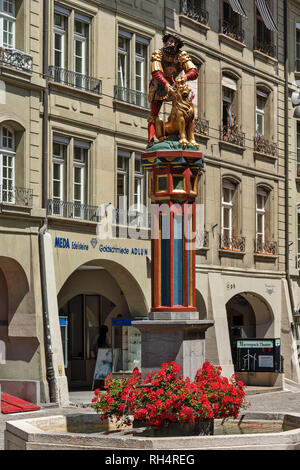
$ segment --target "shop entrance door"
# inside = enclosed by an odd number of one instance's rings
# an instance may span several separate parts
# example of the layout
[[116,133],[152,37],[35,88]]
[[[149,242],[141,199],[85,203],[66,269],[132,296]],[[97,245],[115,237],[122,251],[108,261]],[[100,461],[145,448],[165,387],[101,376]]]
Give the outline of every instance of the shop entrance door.
[[95,366],[97,351],[96,344],[102,322],[104,323],[106,317],[113,305],[109,300],[100,295],[85,294],[81,294],[74,297],[63,306],[60,310],[60,317],[64,316],[68,318],[68,356],[66,374],[70,385],[75,387],[78,386],[90,386],[93,380],[93,375]]

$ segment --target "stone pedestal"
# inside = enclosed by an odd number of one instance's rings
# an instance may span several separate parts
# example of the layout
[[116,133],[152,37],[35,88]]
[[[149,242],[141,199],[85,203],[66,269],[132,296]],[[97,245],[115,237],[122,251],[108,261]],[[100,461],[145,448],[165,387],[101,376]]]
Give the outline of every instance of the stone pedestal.
[[151,312],[149,316],[149,320],[135,321],[131,324],[139,329],[142,335],[142,376],[144,379],[148,372],[160,369],[162,363],[174,361],[181,366],[181,372],[183,376],[188,377],[193,380],[198,369],[200,369],[205,359],[205,331],[215,322],[207,320],[199,320],[199,312]]

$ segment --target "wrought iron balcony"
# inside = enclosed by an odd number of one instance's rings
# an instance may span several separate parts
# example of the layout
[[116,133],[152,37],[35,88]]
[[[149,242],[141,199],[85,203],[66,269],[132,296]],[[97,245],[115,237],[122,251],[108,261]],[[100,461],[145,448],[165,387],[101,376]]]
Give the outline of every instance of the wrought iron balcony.
[[204,25],[208,25],[209,15],[208,11],[199,7],[197,3],[199,4],[199,0],[181,0],[181,13],[186,16]]
[[244,147],[245,143],[245,133],[241,132],[239,129],[238,125],[231,126],[231,127],[227,125],[223,125],[222,127],[221,125],[221,140],[241,147]]
[[100,95],[102,94],[102,81],[96,78],[94,78],[75,72],[58,67],[54,66],[49,66],[49,80],[55,82],[59,83],[82,90],[87,91]]
[[201,135],[208,136],[209,134],[209,121],[208,121],[204,119],[195,119],[195,121],[194,130],[196,135]]
[[121,87],[117,85],[115,85],[114,90],[114,98],[120,101],[121,101],[138,106],[145,108],[149,108],[148,95],[145,93],[127,88]]
[[221,33],[239,42],[244,43],[245,35],[245,31],[233,23],[231,23],[221,18],[220,23],[220,33]]
[[56,216],[74,219],[78,219],[97,222],[100,220],[99,214],[98,207],[74,202],[69,202],[63,201],[56,199],[49,199],[47,205],[47,214]]
[[30,73],[32,73],[33,65],[33,61],[32,56],[21,51],[14,49],[0,47],[0,63],[10,67]]
[[254,242],[255,246],[255,253],[257,254],[270,255],[276,256],[277,254],[277,242],[273,241],[265,241],[257,240],[257,238]]
[[254,137],[254,148],[255,152],[256,152],[276,157],[278,156],[278,151],[277,147],[274,143],[270,143],[261,135]]
[[245,252],[245,237],[237,237],[235,236],[229,237],[226,235],[220,235],[220,249],[222,250],[226,250],[236,252],[241,252],[241,253]]
[[33,190],[31,189],[17,187],[4,185],[0,185],[0,203],[19,205],[20,206],[32,207],[33,199]]
[[254,48],[255,50],[263,53],[271,57],[276,58],[277,56],[277,50],[275,45],[269,42],[258,40],[255,36],[254,41]]

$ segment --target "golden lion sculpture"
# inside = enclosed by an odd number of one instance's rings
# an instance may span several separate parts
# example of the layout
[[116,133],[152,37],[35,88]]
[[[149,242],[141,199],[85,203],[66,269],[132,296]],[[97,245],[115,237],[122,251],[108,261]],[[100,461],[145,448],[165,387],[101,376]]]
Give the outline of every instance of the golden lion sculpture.
[[199,148],[194,135],[194,107],[190,97],[191,90],[188,86],[183,78],[179,77],[175,83],[175,89],[172,95],[172,107],[170,115],[166,124],[161,118],[157,117],[155,123],[155,133],[157,138],[160,142],[166,139],[168,135],[175,134],[179,134],[179,145],[187,148],[190,144],[196,148]]

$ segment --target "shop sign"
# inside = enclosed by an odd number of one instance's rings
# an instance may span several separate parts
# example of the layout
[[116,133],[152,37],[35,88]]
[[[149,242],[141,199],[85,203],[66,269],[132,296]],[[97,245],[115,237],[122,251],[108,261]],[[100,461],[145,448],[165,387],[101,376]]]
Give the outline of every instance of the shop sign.
[[237,343],[237,347],[240,348],[273,348],[273,341],[263,340],[257,340],[259,341],[253,340],[238,340]]

